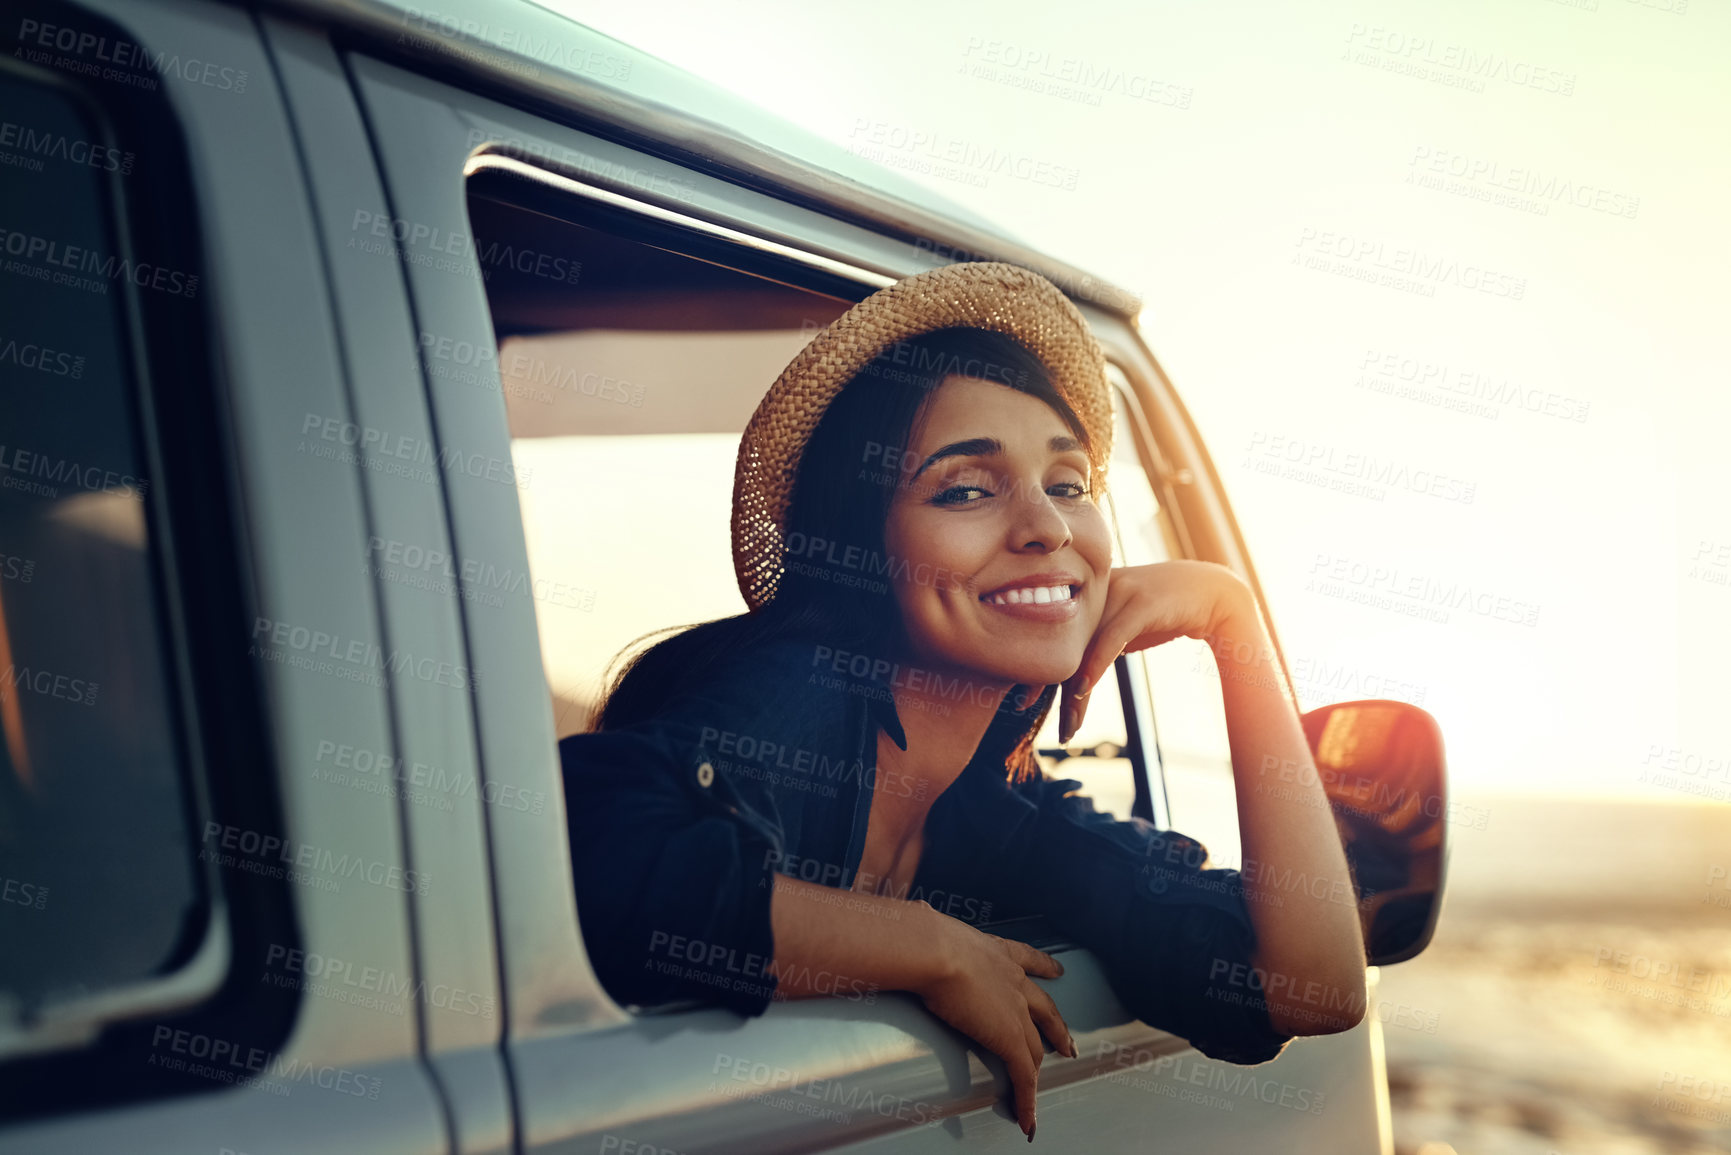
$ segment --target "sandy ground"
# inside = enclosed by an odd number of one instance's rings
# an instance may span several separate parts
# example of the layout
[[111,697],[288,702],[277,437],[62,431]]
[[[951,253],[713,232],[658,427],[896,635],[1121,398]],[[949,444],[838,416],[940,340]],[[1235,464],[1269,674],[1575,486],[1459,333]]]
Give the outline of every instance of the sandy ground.
[[1555,919],[1535,912],[1480,913],[1446,908],[1438,936],[1423,956],[1381,971],[1381,999],[1409,1007],[1384,1028],[1397,1155],[1610,1155],[1731,1151],[1731,909],[1704,905],[1696,911],[1642,912],[1625,908]]

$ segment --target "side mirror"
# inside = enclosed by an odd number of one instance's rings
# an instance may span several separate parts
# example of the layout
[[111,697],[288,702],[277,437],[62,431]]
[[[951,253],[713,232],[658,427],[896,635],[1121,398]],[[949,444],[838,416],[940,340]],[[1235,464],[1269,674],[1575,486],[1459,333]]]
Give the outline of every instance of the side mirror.
[[1448,803],[1443,741],[1436,720],[1423,709],[1398,701],[1370,700],[1333,704],[1306,713],[1301,719],[1321,781],[1334,813],[1358,893],[1360,914],[1369,965],[1389,965],[1415,957],[1430,943],[1440,913],[1446,872]]

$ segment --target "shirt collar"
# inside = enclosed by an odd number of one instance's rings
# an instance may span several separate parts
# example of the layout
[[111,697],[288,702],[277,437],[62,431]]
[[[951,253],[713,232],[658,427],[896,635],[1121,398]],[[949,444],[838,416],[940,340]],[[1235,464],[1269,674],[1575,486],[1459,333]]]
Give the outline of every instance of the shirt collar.
[[[873,691],[867,698],[870,716],[902,751],[907,751],[907,739],[897,711],[891,684],[881,677],[873,676],[868,678]],[[988,762],[1000,770],[1019,736],[1021,726],[1013,727],[994,719],[976,752],[972,762]],[[1035,694],[1024,710],[1012,711],[1024,726],[1032,717],[1039,695]]]

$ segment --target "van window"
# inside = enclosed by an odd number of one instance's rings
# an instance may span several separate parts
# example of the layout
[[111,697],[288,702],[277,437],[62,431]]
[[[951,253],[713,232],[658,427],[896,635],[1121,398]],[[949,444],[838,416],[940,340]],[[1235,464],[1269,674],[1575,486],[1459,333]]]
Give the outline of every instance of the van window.
[[108,192],[131,162],[65,94],[8,73],[0,74],[0,99],[8,139],[0,168],[0,817],[0,1033],[37,1009],[173,971],[195,945],[208,908],[197,858],[152,505],[152,479],[141,446],[128,318],[128,293],[175,290],[130,273]]
[[[586,729],[619,650],[650,632],[742,612],[732,565],[729,530],[734,463],[741,433],[764,392],[815,332],[872,290],[870,285],[795,284],[797,271],[764,266],[761,254],[704,249],[700,260],[675,237],[592,211],[573,196],[554,219],[543,201],[533,213],[507,195],[475,178],[471,184],[471,222],[478,247],[558,253],[580,268],[557,283],[506,263],[489,269],[487,290],[499,347],[497,380],[486,365],[473,374],[477,386],[502,390],[517,468],[535,480],[519,492],[544,663],[559,738]],[[1080,779],[1102,809],[1129,816],[1135,787],[1116,682],[1107,678],[1069,751],[1058,749],[1056,708],[1036,742],[1053,774]]]
[[[1131,657],[1133,670],[1145,677],[1160,765],[1160,785],[1165,790],[1171,826],[1207,846],[1210,865],[1237,868],[1242,861],[1234,779],[1223,698],[1214,655],[1205,641],[1182,636]],[[1145,565],[1171,560],[1179,554],[1172,548],[1169,522],[1156,501],[1151,469],[1138,450],[1126,409],[1127,380],[1117,366],[1108,366],[1119,402],[1112,472],[1119,538],[1125,565]],[[1133,473],[1137,484],[1125,484]]]

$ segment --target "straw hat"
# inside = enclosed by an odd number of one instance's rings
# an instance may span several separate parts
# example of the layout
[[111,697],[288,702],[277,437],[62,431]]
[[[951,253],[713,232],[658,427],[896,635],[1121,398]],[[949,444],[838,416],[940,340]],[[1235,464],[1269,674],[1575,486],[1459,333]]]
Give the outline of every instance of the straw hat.
[[1008,263],[980,262],[951,265],[910,276],[867,297],[817,334],[768,389],[744,432],[736,464],[732,513],[732,542],[736,578],[748,607],[755,610],[773,599],[784,568],[784,538],[794,482],[803,449],[831,400],[875,356],[895,343],[943,328],[962,327],[1000,332],[1026,347],[1041,363],[1088,433],[1095,471],[1102,471],[1112,449],[1113,419],[1102,349],[1078,309],[1053,283],[1038,274]]

